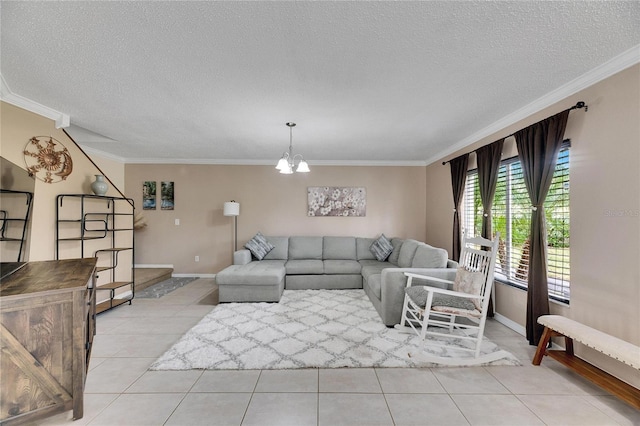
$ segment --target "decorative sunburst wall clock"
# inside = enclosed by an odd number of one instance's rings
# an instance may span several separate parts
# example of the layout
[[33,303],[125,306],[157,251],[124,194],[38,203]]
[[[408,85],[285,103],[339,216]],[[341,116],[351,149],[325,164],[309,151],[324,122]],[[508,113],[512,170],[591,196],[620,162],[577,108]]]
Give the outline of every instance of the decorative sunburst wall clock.
[[50,136],[34,136],[28,142],[23,152],[28,173],[33,176],[46,183],[55,183],[66,179],[71,174],[73,167],[73,163],[68,150],[62,143]]

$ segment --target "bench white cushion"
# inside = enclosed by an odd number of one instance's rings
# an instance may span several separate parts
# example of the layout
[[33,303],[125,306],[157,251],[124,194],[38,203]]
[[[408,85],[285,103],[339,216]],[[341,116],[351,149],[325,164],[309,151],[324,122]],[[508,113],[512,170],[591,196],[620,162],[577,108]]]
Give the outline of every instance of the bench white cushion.
[[565,317],[556,315],[546,315],[538,318],[538,323],[574,340],[581,343],[586,346],[596,350],[635,368],[640,370],[640,347],[628,342]]

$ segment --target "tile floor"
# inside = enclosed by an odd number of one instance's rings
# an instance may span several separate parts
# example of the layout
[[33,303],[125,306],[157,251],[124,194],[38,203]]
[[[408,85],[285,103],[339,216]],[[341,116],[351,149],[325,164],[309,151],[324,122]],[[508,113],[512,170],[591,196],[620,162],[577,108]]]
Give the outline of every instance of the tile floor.
[[211,279],[198,279],[159,299],[135,299],[131,306],[125,305],[98,316],[96,337],[86,384],[84,418],[72,422],[70,411],[42,421],[36,424],[112,425],[372,425],[640,425],[640,413],[551,360],[546,360],[540,368],[529,364],[535,349],[528,345],[523,337],[493,320],[487,324],[487,337],[517,356],[524,365],[520,367],[436,368],[426,369],[346,369],[218,371],[146,371],[149,365],[212,309],[210,293],[215,285]]

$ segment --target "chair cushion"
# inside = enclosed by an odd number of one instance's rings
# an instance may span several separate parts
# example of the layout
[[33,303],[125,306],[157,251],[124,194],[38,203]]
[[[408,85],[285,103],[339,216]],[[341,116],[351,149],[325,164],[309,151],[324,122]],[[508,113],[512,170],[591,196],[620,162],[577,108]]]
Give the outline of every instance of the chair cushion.
[[289,252],[288,259],[314,259],[321,260],[323,252],[323,237],[293,236],[289,238]]
[[447,251],[441,248],[437,248],[426,244],[420,244],[417,248],[413,258],[411,268],[446,268],[448,255]]
[[244,247],[248,249],[253,255],[256,259],[261,260],[272,250],[273,250],[275,246],[267,241],[265,237],[259,232],[253,237],[253,238],[246,243]]
[[370,245],[370,250],[378,261],[382,262],[386,260],[393,251],[393,247],[391,243],[384,234],[383,234]]
[[357,260],[356,251],[356,241],[355,237],[323,237],[323,259],[338,260]]
[[[459,297],[439,294],[435,293],[433,297],[432,306],[432,310],[436,310],[444,312],[449,312],[446,310],[437,308],[452,308],[458,311],[449,313],[471,313],[476,310],[474,303],[471,300]],[[405,289],[405,293],[415,304],[421,308],[425,309],[428,293],[423,286],[412,286]]]
[[266,260],[288,260],[288,245],[289,237],[279,237],[265,236],[266,240],[270,243],[276,247],[268,253],[264,258]]
[[[480,295],[485,279],[483,273],[470,271],[463,266],[459,266],[457,270],[453,286],[453,291],[476,295]],[[482,301],[479,299],[470,299],[474,305],[476,309],[481,310],[482,308]]]

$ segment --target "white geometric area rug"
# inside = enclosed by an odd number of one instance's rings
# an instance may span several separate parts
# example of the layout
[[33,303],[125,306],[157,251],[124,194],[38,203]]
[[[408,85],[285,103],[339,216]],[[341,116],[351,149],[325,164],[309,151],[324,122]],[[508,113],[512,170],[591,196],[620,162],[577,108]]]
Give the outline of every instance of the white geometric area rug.
[[[384,325],[363,290],[285,290],[280,303],[225,303],[217,306],[165,353],[151,365],[150,370],[225,369],[283,369],[361,367],[432,367],[438,365],[419,361],[420,339],[414,334],[403,334]],[[429,348],[433,355],[458,357],[469,356],[469,352],[456,353],[455,349]],[[509,352],[505,357],[486,365],[520,365],[519,361]],[[482,353],[486,354],[500,350],[495,344],[483,338]],[[457,344],[464,345],[466,341],[456,340]]]

